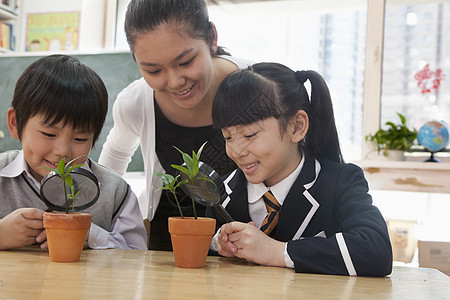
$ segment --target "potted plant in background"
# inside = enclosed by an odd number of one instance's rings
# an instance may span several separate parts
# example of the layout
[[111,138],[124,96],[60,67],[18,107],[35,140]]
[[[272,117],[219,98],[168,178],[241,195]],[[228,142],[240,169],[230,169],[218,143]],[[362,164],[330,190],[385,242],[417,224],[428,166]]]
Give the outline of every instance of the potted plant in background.
[[194,217],[188,217],[184,216],[176,194],[176,189],[184,184],[192,184],[197,180],[208,180],[210,179],[198,176],[200,155],[206,143],[204,143],[197,152],[193,151],[192,156],[190,156],[179,149],[175,147],[182,154],[184,165],[170,165],[185,175],[188,179],[180,180],[180,174],[175,177],[169,174],[155,173],[155,175],[160,176],[163,182],[163,187],[157,190],[165,189],[170,191],[175,199],[180,213],[180,217],[169,217],[168,224],[176,266],[180,267],[195,268],[204,267],[212,237],[215,232],[215,219],[203,217],[198,217],[196,211],[194,197],[193,195],[189,195],[192,201]]
[[398,113],[397,114],[399,117],[401,122],[398,124],[389,121],[384,124],[389,127],[385,129],[380,128],[375,134],[365,136],[365,140],[371,142],[376,147],[376,151],[389,159],[396,160],[404,160],[404,151],[410,149],[413,145],[417,137],[417,132],[416,128],[410,129],[406,126],[406,118],[402,114]]
[[52,171],[61,177],[63,186],[65,206],[65,212],[45,212],[43,216],[43,222],[46,230],[50,259],[51,261],[60,262],[72,262],[79,261],[91,223],[91,215],[88,213],[74,213],[74,207],[75,201],[81,191],[77,191],[73,183],[73,178],[69,173],[85,164],[70,166],[78,157],[66,163],[63,157],[58,164],[56,169],[46,168]]

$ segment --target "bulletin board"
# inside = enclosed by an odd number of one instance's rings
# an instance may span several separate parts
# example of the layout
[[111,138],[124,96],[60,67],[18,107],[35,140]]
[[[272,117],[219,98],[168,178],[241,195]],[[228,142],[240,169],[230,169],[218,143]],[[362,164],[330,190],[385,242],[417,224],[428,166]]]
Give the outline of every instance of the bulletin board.
[[79,20],[80,12],[47,13],[41,13],[27,14],[26,35],[26,51],[51,51],[55,52],[63,50],[67,50],[69,51],[78,49],[79,25]]

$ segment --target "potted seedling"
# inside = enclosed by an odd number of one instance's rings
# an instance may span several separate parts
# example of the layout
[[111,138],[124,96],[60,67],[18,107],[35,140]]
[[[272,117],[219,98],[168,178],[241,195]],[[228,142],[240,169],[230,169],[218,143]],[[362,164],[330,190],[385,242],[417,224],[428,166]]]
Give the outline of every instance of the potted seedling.
[[[197,216],[193,194],[189,195],[191,199],[194,213],[194,217],[188,217],[184,216],[176,194],[176,189],[183,185],[190,185],[193,187],[194,182],[198,180],[208,180],[210,179],[198,176],[200,155],[206,143],[204,143],[197,152],[193,151],[192,156],[190,156],[179,149],[175,147],[183,157],[184,164],[180,165],[170,165],[179,171],[186,179],[181,180],[180,174],[175,177],[169,174],[155,173],[155,175],[160,176],[163,182],[163,187],[159,189],[169,190],[174,197],[180,213],[180,217],[169,217],[168,224],[175,260],[176,266],[181,267],[194,268],[203,267],[205,263],[212,237],[215,232],[215,219]],[[189,189],[193,192],[193,188]]]
[[[43,180],[41,187],[41,199],[43,196],[42,189],[44,188],[45,180],[54,176],[61,178],[55,181],[63,186],[58,188],[58,191],[63,191],[63,194],[56,197],[63,197],[64,201],[64,206],[59,206],[54,203],[48,203],[49,207],[54,209],[63,208],[64,211],[45,212],[43,218],[44,226],[46,230],[49,252],[51,261],[62,262],[70,262],[79,261],[91,223],[91,215],[87,213],[83,213],[75,212],[75,202],[81,192],[75,187],[71,172],[85,164],[81,164],[70,166],[78,157],[66,163],[63,157],[58,164],[56,169],[46,168],[53,172],[47,175]],[[49,199],[42,200],[49,202]]]
[[379,154],[381,154],[385,157],[390,158],[396,160],[404,160],[404,151],[410,149],[413,145],[417,137],[417,130],[413,128],[414,129],[409,129],[406,125],[406,118],[402,114],[398,113],[397,114],[399,117],[401,122],[397,124],[389,121],[384,124],[389,127],[385,129],[380,128],[375,134],[365,136],[365,140],[371,142],[375,147]]

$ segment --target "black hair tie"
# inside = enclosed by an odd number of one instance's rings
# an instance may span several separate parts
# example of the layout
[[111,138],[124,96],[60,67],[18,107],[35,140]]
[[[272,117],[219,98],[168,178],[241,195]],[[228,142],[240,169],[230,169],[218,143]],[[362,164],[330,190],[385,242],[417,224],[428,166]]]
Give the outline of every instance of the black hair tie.
[[301,84],[305,83],[308,78],[307,77],[306,71],[302,70],[303,71],[296,71],[296,73],[295,73],[298,80]]

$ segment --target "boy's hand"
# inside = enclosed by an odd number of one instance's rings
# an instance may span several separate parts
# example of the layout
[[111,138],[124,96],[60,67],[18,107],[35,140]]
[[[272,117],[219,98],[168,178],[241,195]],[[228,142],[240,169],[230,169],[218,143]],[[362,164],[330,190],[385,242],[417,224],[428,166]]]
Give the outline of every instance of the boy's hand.
[[43,211],[33,208],[22,208],[14,211],[0,220],[0,249],[2,250],[18,248],[30,245],[36,242],[36,238],[43,230]]
[[36,237],[36,241],[37,243],[41,243],[40,246],[41,249],[48,249],[48,243],[46,235],[46,233],[45,229],[39,233]]
[[[221,227],[225,234],[227,234],[227,242],[225,245],[227,250],[232,249],[234,255],[262,265],[285,267],[284,255],[285,243],[276,240],[268,236],[255,226],[254,225],[237,222],[231,222],[233,223],[228,223],[226,227]],[[228,245],[233,244],[234,248]]]

